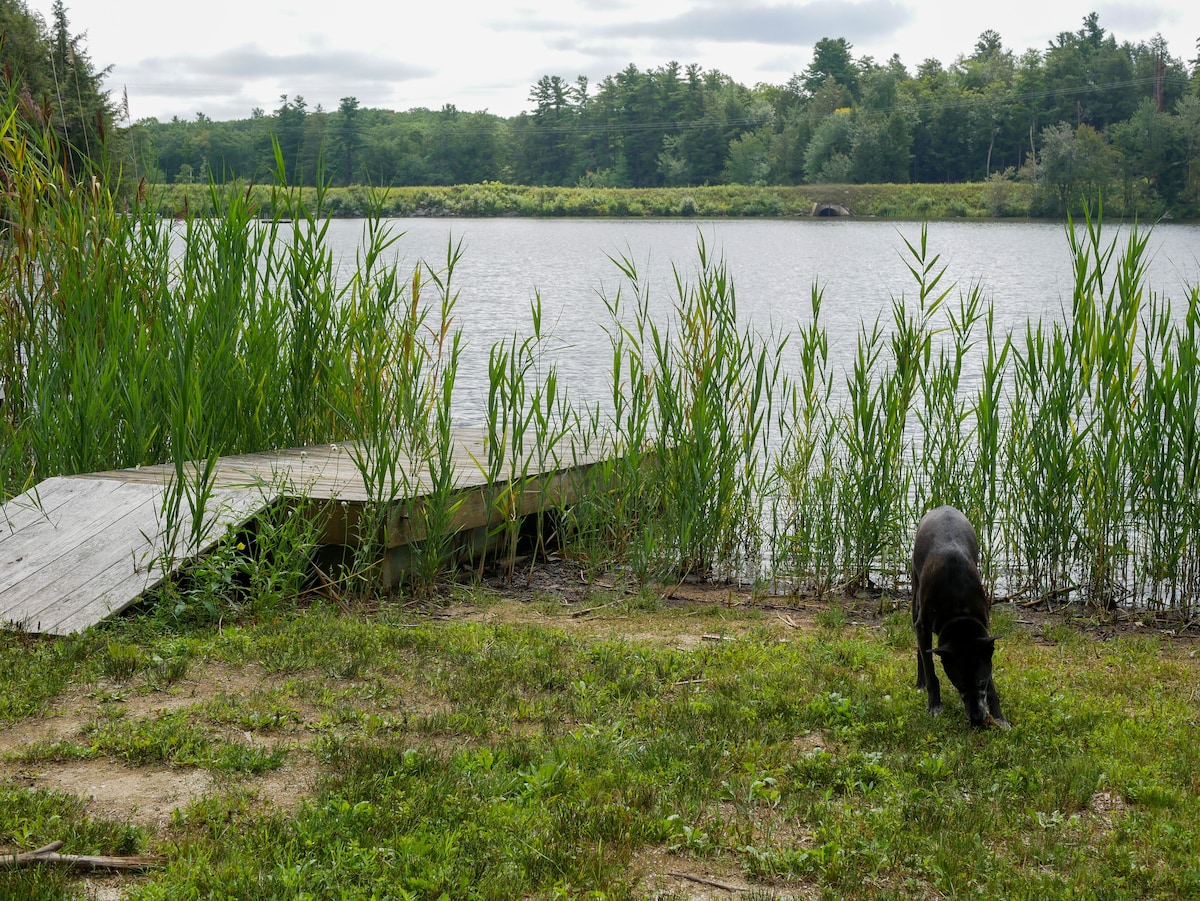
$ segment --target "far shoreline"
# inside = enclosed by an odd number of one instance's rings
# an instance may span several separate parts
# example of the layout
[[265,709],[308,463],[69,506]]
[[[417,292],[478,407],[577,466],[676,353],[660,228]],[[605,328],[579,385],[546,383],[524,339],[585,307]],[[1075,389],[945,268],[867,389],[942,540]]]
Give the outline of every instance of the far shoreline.
[[[1064,221],[1062,214],[1040,214],[1034,207],[1038,191],[1030,182],[995,179],[979,183],[943,184],[752,186],[729,185],[657,188],[559,187],[525,186],[491,182],[469,185],[376,188],[365,186],[303,188],[236,182],[223,185],[195,184],[143,185],[139,189],[160,216],[208,215],[232,193],[248,198],[259,219],[286,218],[299,202],[312,214],[324,218],[495,218],[510,217],[614,219],[624,218],[701,219],[761,218],[809,219],[818,207],[834,205],[847,211],[850,218],[925,221],[966,219]],[[1187,222],[1196,220],[1172,218],[1170,212],[1136,205],[1121,198],[1103,199],[1103,215],[1106,221],[1130,220]],[[1083,209],[1071,212],[1082,219]]]

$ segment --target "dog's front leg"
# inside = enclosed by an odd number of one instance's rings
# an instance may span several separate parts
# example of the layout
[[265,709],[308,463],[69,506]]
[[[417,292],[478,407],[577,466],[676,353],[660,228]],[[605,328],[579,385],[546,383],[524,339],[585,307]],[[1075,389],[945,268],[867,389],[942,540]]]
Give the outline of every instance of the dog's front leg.
[[918,678],[916,687],[925,689],[927,693],[927,709],[932,715],[936,716],[940,714],[942,707],[939,681],[935,671],[932,649],[932,628],[919,620],[915,625],[917,634],[917,656]]
[[925,652],[924,656],[926,670],[927,710],[933,716],[939,716],[942,710],[942,705],[939,681],[935,671],[932,650]]
[[1010,728],[1010,725],[1001,712],[1000,701],[996,687],[995,687],[994,678],[989,680],[987,691],[987,701],[989,713],[996,724],[1004,729]]

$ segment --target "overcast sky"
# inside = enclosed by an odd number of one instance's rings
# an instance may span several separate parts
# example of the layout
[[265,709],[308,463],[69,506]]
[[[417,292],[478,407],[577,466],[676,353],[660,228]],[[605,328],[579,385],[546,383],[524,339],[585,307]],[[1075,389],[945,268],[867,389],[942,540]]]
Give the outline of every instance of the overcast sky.
[[[813,44],[822,37],[847,38],[857,58],[868,54],[881,63],[897,52],[910,71],[930,56],[948,64],[970,51],[981,32],[994,29],[1010,50],[1044,49],[1059,32],[1078,30],[1089,11],[1099,12],[1101,26],[1121,41],[1142,41],[1161,33],[1172,55],[1185,61],[1196,58],[1200,26],[1200,0],[1052,0],[1006,0],[990,3],[961,0],[642,0],[527,0],[520,2],[421,0],[311,2],[307,0],[208,0],[184,5],[153,0],[65,0],[71,31],[81,35],[95,67],[112,66],[106,85],[117,102],[127,93],[130,118],[193,118],[199,111],[216,120],[247,118],[256,107],[270,113],[280,106],[280,95],[303,96],[309,108],[336,109],[341,97],[356,96],[361,106],[403,110],[452,104],[465,111],[485,110],[508,117],[528,109],[530,86],[543,75],[586,76],[594,83],[632,63],[644,71],[674,61],[722,71],[748,87],[760,82],[780,84],[809,65]],[[50,19],[51,0],[27,0],[30,9]]]

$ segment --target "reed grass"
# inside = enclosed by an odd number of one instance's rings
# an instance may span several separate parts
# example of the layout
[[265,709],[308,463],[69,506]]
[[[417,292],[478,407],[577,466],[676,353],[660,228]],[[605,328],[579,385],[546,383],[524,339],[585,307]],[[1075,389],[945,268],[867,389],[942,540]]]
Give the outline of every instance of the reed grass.
[[[612,447],[629,460],[639,524],[638,571],[660,578],[731,578],[756,566],[767,540],[757,508],[768,482],[767,449],[775,423],[773,400],[782,384],[782,352],[787,338],[772,334],[762,335],[738,322],[734,284],[724,260],[712,254],[702,235],[698,241],[695,283],[688,280],[677,266],[674,270],[675,296],[671,320],[660,324],[651,318],[648,290],[640,279],[636,263],[626,256],[616,261],[637,299],[631,322],[624,322],[620,293],[605,301],[613,321],[609,329],[614,362]],[[644,516],[646,503],[658,515]],[[645,466],[648,448],[654,465]]]
[[779,547],[779,564],[797,587],[823,595],[831,591],[841,572],[837,559],[837,532],[829,525],[838,521],[838,425],[832,406],[834,374],[829,363],[829,341],[820,318],[823,292],[816,282],[811,289],[811,320],[798,326],[799,363],[780,411],[779,432],[781,436],[772,509],[772,532],[784,537]]
[[[1144,285],[1148,230],[1134,226],[1120,243],[1107,236],[1100,213],[1066,229],[1075,267],[1070,307],[1057,317],[1000,334],[984,285],[950,286],[926,230],[902,252],[914,290],[892,299],[891,316],[861,325],[853,362],[841,373],[830,362],[818,284],[813,285],[809,322],[747,324],[739,317],[733,274],[701,234],[693,267],[675,264],[671,312],[659,315],[643,271],[627,256],[612,259],[624,283],[602,299],[611,354],[609,403],[577,407],[546,352],[552,339],[535,296],[532,335],[516,334],[490,348],[486,451],[479,464],[491,484],[489,539],[473,549],[475,573],[496,553],[512,578],[522,517],[531,512],[544,525],[547,500],[531,511],[524,495],[551,485],[550,474],[604,449],[605,460],[584,472],[555,528],[589,573],[624,565],[637,579],[747,579],[783,589],[894,587],[906,582],[909,535],[923,508],[956,503],[977,523],[988,581],[1006,595],[1080,598],[1103,609],[1130,603],[1192,614],[1198,586],[1200,288],[1192,288],[1181,313]],[[402,237],[385,217],[385,191],[370,195],[362,242],[347,275],[328,247],[326,193],[273,185],[269,217],[246,186],[210,186],[205,207],[161,220],[152,197],[95,179],[70,180],[58,164],[53,136],[12,115],[0,134],[6,184],[0,257],[1,496],[7,498],[53,475],[171,462],[177,477],[162,513],[181,546],[198,546],[212,512],[211,475],[217,456],[279,447],[338,442],[360,472],[372,500],[356,524],[361,552],[343,572],[346,586],[377,588],[388,520],[407,519],[413,539],[404,574],[413,586],[429,586],[448,571],[461,547],[449,529],[460,501],[450,477],[455,385],[465,340],[455,316],[461,245],[449,241],[445,260],[401,270],[394,251]]]
[[[559,469],[564,465],[566,445],[578,422],[568,397],[560,387],[557,366],[547,362],[547,342],[551,336],[544,330],[541,295],[536,293],[530,307],[532,331],[526,338],[514,333],[510,339],[495,343],[489,351],[489,383],[486,413],[486,461],[480,461],[489,486],[488,541],[498,547],[498,559],[509,581],[514,577],[521,526],[528,515],[535,523],[533,559],[547,551],[545,529],[549,488]],[[523,500],[527,492],[536,499],[536,509],[528,510]],[[488,555],[480,554],[481,566]]]

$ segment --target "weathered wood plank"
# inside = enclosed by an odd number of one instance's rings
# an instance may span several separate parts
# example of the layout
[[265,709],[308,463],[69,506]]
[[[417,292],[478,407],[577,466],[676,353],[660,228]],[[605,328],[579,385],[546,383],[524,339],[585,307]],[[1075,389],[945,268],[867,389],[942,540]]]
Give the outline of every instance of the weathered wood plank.
[[[4,504],[0,516],[0,543],[7,536],[38,521],[54,515],[62,508],[72,503],[82,493],[98,500],[104,487],[88,484],[87,480],[63,477],[46,480]],[[108,490],[116,490],[116,485],[111,485]]]
[[[97,481],[91,485],[97,491],[80,493],[75,503],[58,507],[47,515],[33,520],[7,538],[0,540],[0,598],[7,598],[12,588],[76,546],[83,540],[117,521],[146,501],[146,495],[125,484]],[[148,489],[160,493],[162,489]]]
[[[129,606],[139,594],[161,579],[162,571],[151,573],[151,565],[166,551],[160,514],[166,490],[159,486],[99,480],[103,503],[96,503],[84,492],[77,495],[86,512],[74,518],[71,506],[58,508],[54,517],[37,521],[2,543],[22,557],[0,575],[0,622],[14,623],[29,630],[61,634],[77,631]],[[206,546],[218,537],[229,523],[246,519],[270,500],[252,492],[216,492],[211,500],[214,517],[208,527]],[[172,556],[177,559],[184,549],[176,547]]]
[[[464,531],[480,527],[499,528],[506,518],[517,518],[572,503],[577,499],[578,490],[594,463],[573,468],[559,470],[493,486],[473,487],[459,490],[453,502],[457,504],[449,526],[451,532]],[[428,499],[420,497],[396,505],[388,521],[387,546],[391,548],[427,539],[425,506]]]
[[[186,538],[181,536],[170,558],[161,558],[164,549],[161,534],[157,546],[141,560],[137,571],[132,571],[124,558],[116,557],[94,582],[80,584],[63,594],[55,609],[67,611],[43,630],[56,634],[69,634],[80,631],[112,614],[127,608],[146,590],[156,587],[174,566],[190,556]],[[208,553],[229,526],[237,526],[250,519],[275,501],[255,491],[216,492],[211,499],[215,516],[208,525],[198,553]],[[97,556],[97,560],[113,559],[102,551]]]
[[[106,591],[106,571],[118,560],[126,560],[126,578],[134,577],[138,570],[139,543],[148,553],[151,544],[137,531],[128,532],[121,524],[154,531],[163,489],[148,486],[114,483],[117,487],[107,494],[120,496],[111,504],[85,502],[77,520],[69,507],[58,516],[17,533],[7,544],[19,550],[23,557],[18,564],[5,570],[0,585],[0,621],[15,623],[36,631],[53,631],[53,623],[62,618],[55,610],[65,596],[82,584],[88,584],[94,592],[102,594]],[[144,589],[146,579],[143,571],[134,595]]]

